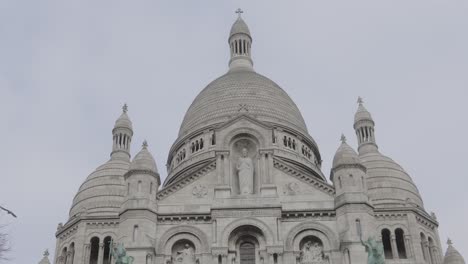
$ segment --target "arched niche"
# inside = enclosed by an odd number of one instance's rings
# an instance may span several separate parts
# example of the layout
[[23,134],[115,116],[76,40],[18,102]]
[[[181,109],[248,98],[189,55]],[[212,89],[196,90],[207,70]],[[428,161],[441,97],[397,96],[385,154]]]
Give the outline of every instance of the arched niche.
[[290,251],[299,252],[302,239],[308,236],[312,236],[316,237],[321,240],[323,244],[323,248],[326,253],[339,249],[339,241],[336,235],[331,229],[324,225],[318,223],[312,222],[304,222],[306,223],[301,223],[292,228],[287,237],[285,245],[285,250]]
[[195,264],[197,261],[196,251],[196,247],[194,243],[193,242],[193,237],[187,236],[187,238],[179,237],[173,244],[172,242],[171,254],[171,258],[173,263],[191,263]]
[[263,232],[258,227],[247,225],[243,226],[240,226],[234,229],[231,233],[229,237],[228,244],[228,263],[262,263],[267,260],[265,255],[266,249],[266,241]]
[[186,225],[182,225],[173,227],[168,230],[162,235],[160,239],[157,247],[157,251],[167,256],[171,255],[174,244],[181,240],[186,240],[191,241],[195,248],[195,253],[198,254],[208,253],[210,244],[206,235],[203,231],[195,227]]
[[237,230],[244,230],[237,228],[247,227],[251,226],[252,230],[257,230],[261,231],[256,233],[262,235],[256,238],[263,238],[258,242],[265,241],[265,245],[274,245],[275,241],[274,240],[274,234],[270,227],[260,220],[253,218],[242,218],[244,219],[239,219],[231,223],[222,231],[220,239],[220,246],[224,247],[228,247],[232,237],[237,234],[241,234],[238,232],[234,232]]
[[251,134],[245,133],[240,133],[233,137],[229,145],[230,149],[231,176],[231,185],[233,188],[233,193],[239,195],[249,195],[259,193],[260,181],[259,177],[260,173],[258,161],[259,140]]

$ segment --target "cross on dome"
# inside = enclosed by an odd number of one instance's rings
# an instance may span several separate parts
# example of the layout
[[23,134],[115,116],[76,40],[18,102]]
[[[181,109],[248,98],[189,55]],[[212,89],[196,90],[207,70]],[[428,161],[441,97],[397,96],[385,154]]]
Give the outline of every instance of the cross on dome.
[[341,137],[341,139],[340,139],[342,143],[346,143],[346,138],[344,134],[342,134]]
[[144,140],[142,146],[142,148],[147,148],[148,146],[147,140]]
[[242,15],[243,11],[241,8],[239,8],[234,12],[238,14],[239,18],[241,18],[241,13]]
[[362,97],[359,96],[357,102],[359,105],[362,105],[364,102],[362,98]]
[[48,257],[49,256],[49,252],[48,249],[46,249],[43,254],[43,256]]

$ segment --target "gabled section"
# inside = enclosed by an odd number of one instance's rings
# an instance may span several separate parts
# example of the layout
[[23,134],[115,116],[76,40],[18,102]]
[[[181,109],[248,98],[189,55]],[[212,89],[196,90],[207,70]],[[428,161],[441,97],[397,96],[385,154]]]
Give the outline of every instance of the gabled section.
[[200,169],[192,174],[193,175],[188,175],[175,182],[168,185],[166,187],[159,191],[156,197],[157,200],[162,200],[174,193],[183,188],[189,184],[204,176],[210,172],[216,169],[216,161],[212,160],[209,164]]
[[273,163],[274,161],[274,167],[281,171],[306,183],[322,192],[323,192],[333,197],[335,190],[332,186],[325,182],[314,177],[302,170],[300,168],[278,158],[274,158]]

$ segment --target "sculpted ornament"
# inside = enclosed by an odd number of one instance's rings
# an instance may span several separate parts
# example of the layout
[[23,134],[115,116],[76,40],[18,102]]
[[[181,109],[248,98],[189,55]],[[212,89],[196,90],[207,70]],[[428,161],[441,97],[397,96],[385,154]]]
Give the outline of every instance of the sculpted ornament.
[[329,263],[328,258],[326,258],[323,252],[323,248],[318,242],[308,241],[303,245],[303,246],[301,250],[300,257],[300,264],[327,264]]
[[195,197],[200,198],[202,198],[207,195],[208,192],[206,187],[202,185],[198,185],[193,188],[192,193]]
[[301,193],[300,186],[297,182],[291,182],[286,184],[285,183],[284,190],[284,194],[289,195],[295,195]]
[[245,195],[252,194],[253,186],[253,178],[254,168],[252,159],[248,156],[248,152],[246,148],[242,148],[242,155],[239,159],[236,168],[238,174],[239,180],[240,193],[241,195]]
[[196,263],[195,258],[194,250],[189,244],[185,244],[183,249],[177,252],[177,254],[175,258],[175,264],[194,264]]

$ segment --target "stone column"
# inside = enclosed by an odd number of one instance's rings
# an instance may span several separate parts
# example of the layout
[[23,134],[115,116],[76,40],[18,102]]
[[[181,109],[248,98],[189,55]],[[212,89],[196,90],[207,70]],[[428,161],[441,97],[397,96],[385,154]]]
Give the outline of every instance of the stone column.
[[225,184],[229,184],[230,180],[230,167],[231,169],[230,163],[229,154],[227,151],[224,155],[224,179],[223,183]]
[[264,152],[260,152],[260,159],[261,177],[261,182],[262,184],[266,184],[267,182],[267,176],[266,167],[265,154]]
[[272,176],[274,164],[273,163],[273,151],[269,151],[268,154],[267,162],[268,162],[267,166],[268,170],[268,183],[272,184],[273,182],[273,174]]
[[100,243],[99,245],[98,260],[98,264],[103,264],[104,248],[104,243]]
[[393,257],[395,259],[399,259],[398,249],[397,248],[396,239],[394,234],[391,234],[391,245]]
[[409,259],[413,258],[414,254],[413,255],[413,250],[411,242],[411,238],[410,235],[405,235],[404,240],[405,238],[405,247],[408,260]]
[[89,262],[90,254],[90,244],[85,244],[84,247],[83,258],[83,262],[81,263],[87,263]]
[[222,169],[222,163],[221,154],[217,153],[216,170],[217,172],[218,184],[223,184]]
[[426,257],[426,263],[433,264],[431,260],[431,255],[429,251],[428,242],[429,241],[424,241],[423,243],[423,247],[424,253]]

